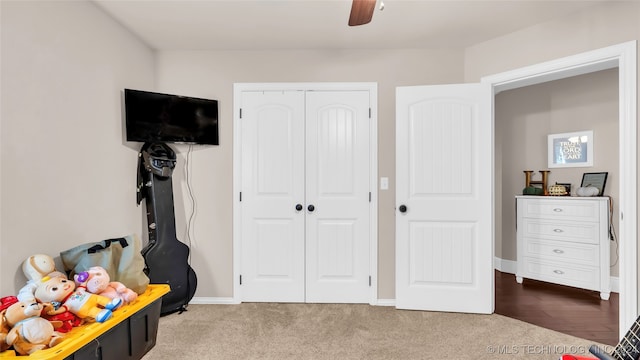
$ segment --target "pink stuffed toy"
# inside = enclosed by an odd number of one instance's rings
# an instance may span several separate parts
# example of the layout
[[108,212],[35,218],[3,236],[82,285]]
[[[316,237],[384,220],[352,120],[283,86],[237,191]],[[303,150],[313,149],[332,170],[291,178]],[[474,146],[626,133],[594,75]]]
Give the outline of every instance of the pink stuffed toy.
[[123,300],[124,304],[128,304],[137,299],[138,294],[120,282],[110,281],[110,277],[106,270],[98,265],[87,269],[88,279],[81,285],[85,286],[88,292],[108,297],[112,299],[119,298]]

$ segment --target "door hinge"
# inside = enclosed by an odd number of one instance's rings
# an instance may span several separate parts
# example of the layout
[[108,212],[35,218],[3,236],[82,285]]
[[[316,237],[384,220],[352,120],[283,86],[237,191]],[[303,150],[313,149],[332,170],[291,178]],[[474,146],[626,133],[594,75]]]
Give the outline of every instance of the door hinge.
[[373,118],[372,117],[372,110],[373,109],[369,108],[369,119]]
[[373,277],[369,276],[369,287],[373,286],[372,285],[372,278]]
[[242,118],[242,108],[240,108],[239,111],[239,116],[241,120]]
[[240,275],[239,278],[239,284],[242,285],[242,275]]
[[241,203],[242,199],[242,192],[239,192],[239,200]]
[[369,192],[369,202],[372,202],[372,194],[373,193]]

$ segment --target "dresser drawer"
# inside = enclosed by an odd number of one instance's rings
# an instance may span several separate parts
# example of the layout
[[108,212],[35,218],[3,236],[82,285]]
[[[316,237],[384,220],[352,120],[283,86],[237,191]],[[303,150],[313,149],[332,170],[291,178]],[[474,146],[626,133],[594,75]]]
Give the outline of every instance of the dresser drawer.
[[565,241],[592,244],[597,244],[600,242],[599,223],[589,223],[565,221],[555,221],[540,219],[531,219],[525,218],[518,226],[518,231],[522,232],[523,238],[539,238],[543,239]]
[[582,201],[575,200],[571,201],[546,200],[542,201],[535,199],[524,200],[521,210],[523,217],[544,218],[556,220],[563,220],[592,221],[596,222],[599,221],[599,207],[597,201],[581,200]]
[[599,282],[600,271],[597,266],[568,265],[560,262],[544,261],[525,257],[521,268],[522,272],[518,276],[526,277],[571,286],[594,290],[600,290],[600,280]]
[[525,239],[522,250],[523,256],[536,259],[545,259],[565,263],[580,264],[590,266],[598,266],[600,261],[599,254],[599,249],[597,245],[556,241],[552,241],[536,239]]

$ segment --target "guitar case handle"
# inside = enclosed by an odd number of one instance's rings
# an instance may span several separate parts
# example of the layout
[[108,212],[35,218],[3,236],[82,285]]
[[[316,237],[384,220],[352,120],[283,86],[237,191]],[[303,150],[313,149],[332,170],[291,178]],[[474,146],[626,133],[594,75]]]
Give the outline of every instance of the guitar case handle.
[[120,238],[118,239],[112,239],[104,240],[104,246],[100,245],[102,244],[97,244],[88,249],[87,251],[89,254],[93,254],[99,251],[104,250],[110,246],[112,242],[119,242],[122,248],[129,246],[125,238]]

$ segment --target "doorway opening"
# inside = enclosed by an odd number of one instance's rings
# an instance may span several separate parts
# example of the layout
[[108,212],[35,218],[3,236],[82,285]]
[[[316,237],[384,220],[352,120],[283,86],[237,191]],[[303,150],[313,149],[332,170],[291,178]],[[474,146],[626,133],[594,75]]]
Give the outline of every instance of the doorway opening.
[[[495,97],[496,181],[496,205],[496,227],[497,249],[496,257],[502,259],[500,273],[496,273],[496,313],[522,320],[568,334],[611,345],[617,344],[618,338],[618,269],[617,239],[619,190],[618,183],[618,146],[618,74],[617,67],[592,73],[501,92]],[[565,243],[545,243],[557,246],[552,253],[562,264],[571,268],[572,261],[578,261],[589,269],[605,269],[607,279],[611,278],[613,295],[608,301],[600,301],[599,293],[526,279],[523,285],[515,286],[514,259],[524,260],[526,256],[517,252],[528,246],[523,243],[516,248],[516,227],[524,226],[513,211],[514,194],[521,194],[525,183],[524,169],[534,169],[535,178],[541,178],[540,171],[545,171],[549,186],[557,183],[569,184],[569,196],[575,196],[584,173],[604,171],[611,175],[603,193],[613,205],[606,209],[615,211],[601,218],[598,239],[607,249],[601,249],[599,258],[583,261],[568,249],[560,250]],[[547,135],[588,129],[597,137],[591,148],[593,152],[593,165],[589,167],[548,167]],[[574,202],[562,196],[555,196],[560,203]],[[548,260],[547,250],[537,254]],[[609,280],[598,286],[609,289]],[[570,281],[558,275],[558,281]]]
[[[629,42],[600,49],[483,78],[481,82],[490,83],[493,88],[494,96],[502,91],[509,90],[614,68],[618,68],[619,106],[618,122],[619,130],[619,198],[618,204],[619,216],[619,228],[618,230],[620,263],[619,288],[619,332],[623,335],[637,317],[637,247],[635,239],[637,238],[637,216],[636,212],[637,194],[637,180],[636,169],[637,165],[636,144],[637,140],[636,129],[637,97],[636,88],[637,78],[636,41]],[[494,198],[494,214],[501,209],[502,204],[497,204]]]

